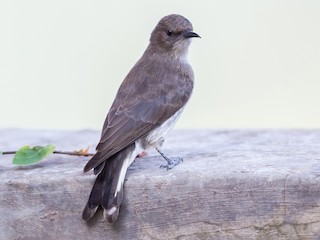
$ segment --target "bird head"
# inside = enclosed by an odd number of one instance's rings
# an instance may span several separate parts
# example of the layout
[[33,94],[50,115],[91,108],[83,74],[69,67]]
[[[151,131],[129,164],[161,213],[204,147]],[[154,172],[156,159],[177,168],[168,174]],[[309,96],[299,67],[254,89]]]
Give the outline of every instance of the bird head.
[[165,52],[172,53],[178,56],[182,56],[186,54],[190,43],[190,39],[194,37],[201,37],[197,33],[193,32],[193,28],[191,22],[183,16],[175,14],[171,14],[162,18],[157,25],[151,34],[150,43],[151,46],[159,51]]

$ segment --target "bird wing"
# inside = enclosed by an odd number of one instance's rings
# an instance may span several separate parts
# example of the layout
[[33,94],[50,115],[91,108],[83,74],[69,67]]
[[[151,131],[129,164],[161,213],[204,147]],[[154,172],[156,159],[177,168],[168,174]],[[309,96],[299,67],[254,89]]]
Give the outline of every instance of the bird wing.
[[193,86],[193,75],[192,70],[188,65],[186,69],[177,72],[177,69],[165,72],[159,71],[159,67],[155,64],[148,64],[146,68],[146,63],[138,63],[129,73],[120,87],[114,102],[106,118],[102,132],[100,141],[96,148],[97,152],[91,160],[85,165],[84,172],[96,167],[116,153],[133,143],[138,139],[162,124],[166,120],[185,105],[191,94]]

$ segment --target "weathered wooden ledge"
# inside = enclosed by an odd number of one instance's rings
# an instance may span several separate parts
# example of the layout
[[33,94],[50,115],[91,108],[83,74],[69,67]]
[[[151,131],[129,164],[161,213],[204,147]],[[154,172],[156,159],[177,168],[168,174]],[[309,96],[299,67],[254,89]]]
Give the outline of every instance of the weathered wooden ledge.
[[[129,169],[125,186],[125,197],[117,223],[113,225],[107,224],[100,213],[94,220],[87,223],[81,219],[81,213],[89,194],[95,177],[92,172],[84,174],[82,170],[88,158],[75,156],[53,155],[41,162],[27,167],[18,167],[11,164],[12,156],[0,156],[0,239],[247,239],[300,239],[320,239],[320,130],[232,130],[228,131],[208,130],[177,130],[172,133],[165,143],[164,150],[168,155],[184,157],[184,162],[172,170],[168,171],[158,167],[164,162],[156,152],[136,161]],[[99,132],[87,130],[81,131],[42,131],[4,129],[0,131],[0,150],[15,150],[26,144],[36,145],[55,144],[59,150],[67,151],[85,148],[89,145],[92,152],[99,137]]]

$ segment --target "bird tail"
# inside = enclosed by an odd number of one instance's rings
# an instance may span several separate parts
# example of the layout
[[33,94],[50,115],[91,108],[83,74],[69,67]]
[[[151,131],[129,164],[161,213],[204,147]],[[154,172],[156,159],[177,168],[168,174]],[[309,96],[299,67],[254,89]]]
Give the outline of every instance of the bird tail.
[[100,205],[101,205],[104,210],[104,216],[108,222],[112,223],[116,221],[118,217],[120,205],[123,199],[123,185],[127,169],[135,158],[135,145],[133,144],[120,151],[95,168],[95,173],[99,173],[97,177],[93,187],[87,203],[83,211],[82,218],[86,220],[90,219],[95,213]]

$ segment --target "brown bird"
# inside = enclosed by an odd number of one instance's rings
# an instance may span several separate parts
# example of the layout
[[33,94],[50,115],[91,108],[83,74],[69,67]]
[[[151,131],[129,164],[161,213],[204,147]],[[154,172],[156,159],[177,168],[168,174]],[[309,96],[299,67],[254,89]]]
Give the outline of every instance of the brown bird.
[[119,89],[104,124],[100,141],[96,148],[96,153],[83,169],[85,173],[94,167],[94,173],[98,175],[82,215],[83,219],[88,220],[93,216],[100,204],[104,210],[104,216],[111,224],[117,220],[119,212],[119,208],[123,198],[123,185],[127,169],[138,155],[142,155],[151,148],[155,148],[165,159],[168,164],[160,167],[171,169],[183,159],[171,159],[164,155],[160,150],[165,138],[179,117],[192,92],[194,76],[192,69],[187,60],[187,56],[190,39],[194,37],[200,37],[193,30],[192,24],[184,16],[173,14],[162,18],[152,32],[149,45],[140,59],[134,66],[124,80]]

